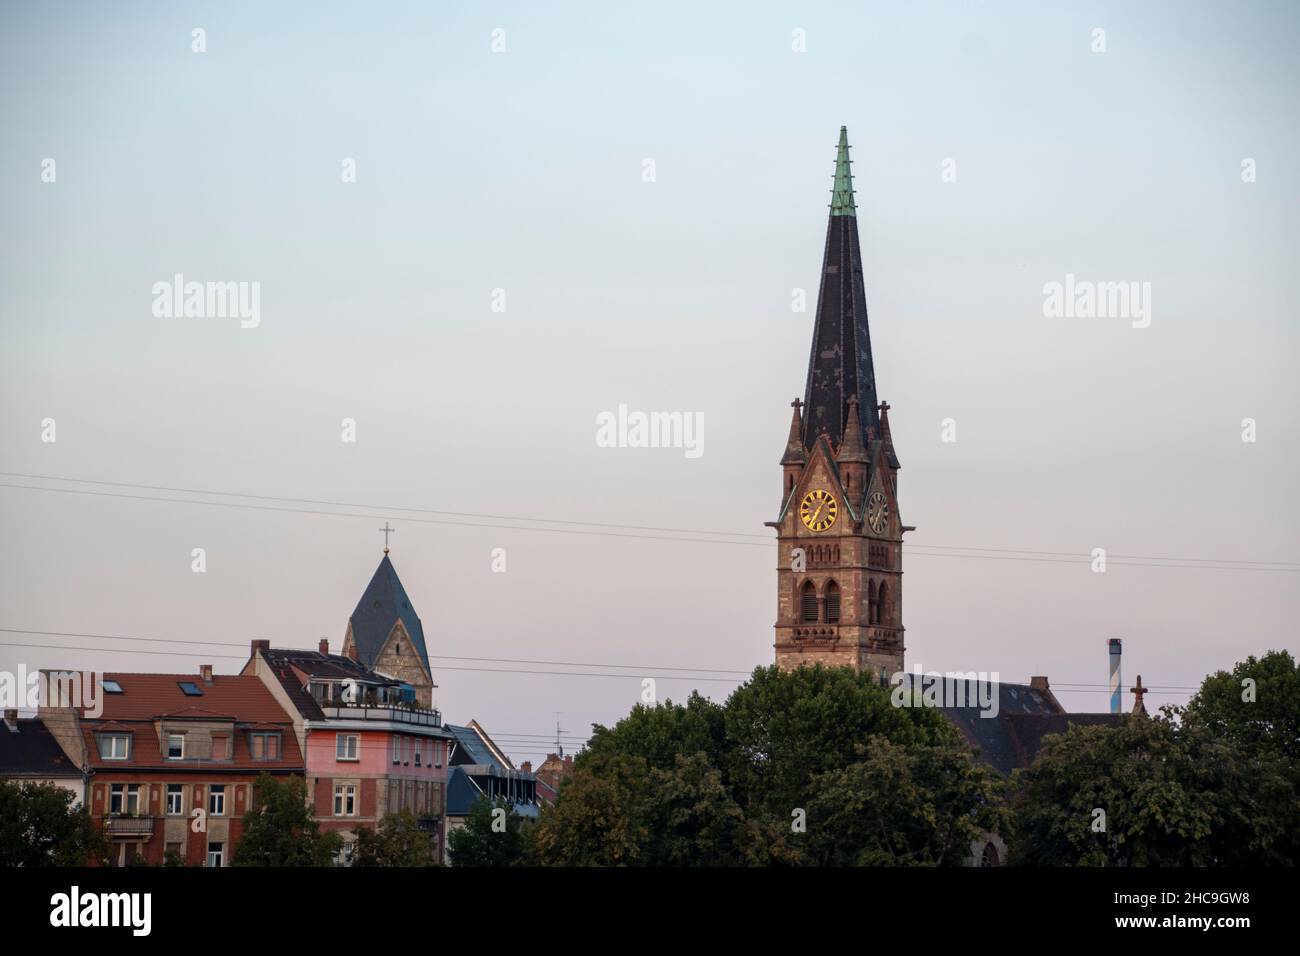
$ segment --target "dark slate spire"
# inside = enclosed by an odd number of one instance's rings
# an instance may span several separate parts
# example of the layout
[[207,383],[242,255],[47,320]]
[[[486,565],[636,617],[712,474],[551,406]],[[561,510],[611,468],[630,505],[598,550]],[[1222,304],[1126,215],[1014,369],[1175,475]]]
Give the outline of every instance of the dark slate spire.
[[359,662],[366,667],[371,668],[396,623],[400,619],[410,637],[413,649],[417,652],[427,671],[431,673],[421,622],[403,587],[386,550],[384,556],[354,611],[350,620]]
[[841,127],[830,212],[806,388],[802,438],[806,449],[811,450],[818,434],[826,434],[835,446],[841,442],[847,418],[849,396],[857,396],[863,445],[879,437],[878,405],[870,344],[867,311],[846,128]]

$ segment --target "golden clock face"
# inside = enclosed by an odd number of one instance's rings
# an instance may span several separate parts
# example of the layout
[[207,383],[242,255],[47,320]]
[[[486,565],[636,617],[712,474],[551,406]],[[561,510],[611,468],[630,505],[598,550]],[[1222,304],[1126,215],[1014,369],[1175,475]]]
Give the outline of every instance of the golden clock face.
[[801,503],[800,517],[805,526],[815,532],[821,532],[830,528],[835,522],[838,511],[837,502],[831,494],[823,490],[813,490],[806,495]]
[[868,502],[867,511],[868,524],[877,535],[883,533],[887,525],[888,517],[888,507],[887,500],[881,491],[872,494]]

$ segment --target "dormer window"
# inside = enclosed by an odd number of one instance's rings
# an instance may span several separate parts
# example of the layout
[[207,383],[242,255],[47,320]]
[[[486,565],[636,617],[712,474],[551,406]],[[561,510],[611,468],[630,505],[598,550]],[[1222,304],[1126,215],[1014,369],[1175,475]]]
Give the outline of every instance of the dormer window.
[[131,738],[130,734],[100,734],[98,738],[100,757],[105,760],[128,760],[130,755],[130,746]]
[[168,734],[166,740],[166,755],[168,760],[182,760],[184,757],[184,735],[180,734]]
[[279,732],[255,732],[250,734],[250,750],[253,760],[260,761],[280,760],[280,748],[281,736]]

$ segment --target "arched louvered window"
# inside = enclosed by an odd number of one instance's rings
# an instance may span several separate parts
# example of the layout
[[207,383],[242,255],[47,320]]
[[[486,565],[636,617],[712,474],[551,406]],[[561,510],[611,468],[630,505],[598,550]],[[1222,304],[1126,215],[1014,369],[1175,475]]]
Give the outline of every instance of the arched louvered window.
[[878,615],[877,592],[875,581],[869,581],[868,586],[868,612],[867,617],[868,623],[874,624],[878,622]]
[[839,586],[833,581],[828,583],[826,591],[826,618],[828,623],[837,623],[840,619],[841,596]]
[[818,619],[818,601],[815,586],[809,581],[804,584],[801,594],[801,618],[804,623],[815,623]]

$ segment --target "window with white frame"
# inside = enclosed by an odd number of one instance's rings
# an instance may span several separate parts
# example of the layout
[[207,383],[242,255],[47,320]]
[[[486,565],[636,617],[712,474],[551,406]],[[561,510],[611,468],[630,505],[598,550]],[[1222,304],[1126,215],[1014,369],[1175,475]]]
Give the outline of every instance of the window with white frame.
[[355,734],[336,734],[336,760],[355,761],[359,759],[359,736]]
[[336,784],[334,791],[334,816],[356,816],[356,784]]
[[179,760],[184,758],[184,735],[180,734],[168,734],[166,740],[166,744],[167,750],[166,755],[168,760]]
[[129,758],[131,738],[129,734],[101,734],[99,738],[99,746],[101,759],[108,760],[125,760]]
[[414,763],[416,767],[421,766],[422,762],[422,741],[420,738],[416,738],[414,742]]
[[109,810],[110,814],[134,816],[139,814],[140,806],[140,785],[118,783],[110,785],[110,797]]
[[401,739],[399,735],[394,734],[392,738],[392,762],[397,765],[401,760]]
[[183,813],[183,786],[180,784],[167,784],[166,793],[166,813],[169,815],[179,815]]
[[209,787],[208,812],[210,816],[221,816],[225,815],[225,785],[213,785]]

